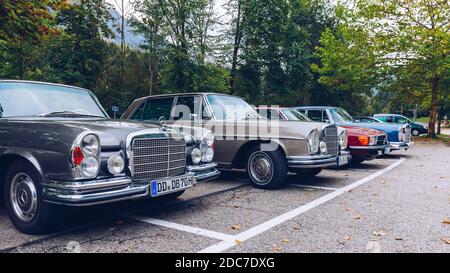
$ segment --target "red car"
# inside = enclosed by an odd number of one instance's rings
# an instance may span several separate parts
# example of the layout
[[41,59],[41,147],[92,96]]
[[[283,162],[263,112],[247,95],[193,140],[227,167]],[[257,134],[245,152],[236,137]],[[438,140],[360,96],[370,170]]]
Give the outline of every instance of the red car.
[[348,126],[338,126],[345,128],[348,134],[348,146],[351,152],[352,158],[352,162],[356,163],[360,163],[366,160],[373,160],[378,156],[390,152],[389,147],[389,143],[386,135],[384,132],[372,129],[358,127]]
[[[384,132],[372,129],[349,126],[338,126],[347,130],[348,138],[348,149],[350,150],[352,163],[360,163],[367,160],[374,160],[376,157],[385,153],[389,153],[389,145],[386,134]],[[278,118],[281,120],[291,120],[296,121],[310,122],[313,121],[301,113],[292,108],[274,107],[261,107],[257,108],[261,115],[269,119]]]

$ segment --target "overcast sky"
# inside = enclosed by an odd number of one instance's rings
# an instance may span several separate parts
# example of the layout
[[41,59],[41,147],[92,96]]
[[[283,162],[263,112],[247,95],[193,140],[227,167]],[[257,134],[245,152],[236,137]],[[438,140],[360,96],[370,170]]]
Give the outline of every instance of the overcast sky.
[[[214,0],[215,2],[216,7],[215,10],[218,15],[222,15],[224,13],[224,9],[222,7],[223,4],[226,3],[227,0]],[[116,10],[120,10],[121,2],[121,0],[105,0],[116,8]],[[132,2],[132,0],[124,0],[124,4],[125,8],[130,7],[130,2]]]

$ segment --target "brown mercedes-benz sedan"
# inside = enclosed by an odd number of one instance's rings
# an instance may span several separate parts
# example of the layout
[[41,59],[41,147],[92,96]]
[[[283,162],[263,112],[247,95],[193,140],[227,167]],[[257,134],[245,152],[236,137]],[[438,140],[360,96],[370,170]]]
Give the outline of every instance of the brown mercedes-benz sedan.
[[[339,149],[339,140],[336,125],[326,125],[319,130],[311,124],[279,120],[271,120],[261,117],[249,104],[239,97],[221,94],[207,93],[185,93],[145,97],[135,100],[121,118],[149,122],[160,122],[165,119],[168,125],[183,129],[199,126],[213,131],[215,135],[215,160],[221,169],[246,169],[249,179],[254,186],[259,188],[272,189],[282,186],[289,171],[295,172],[301,175],[306,170],[317,170],[325,167],[336,166]],[[203,154],[208,155],[206,149]]]

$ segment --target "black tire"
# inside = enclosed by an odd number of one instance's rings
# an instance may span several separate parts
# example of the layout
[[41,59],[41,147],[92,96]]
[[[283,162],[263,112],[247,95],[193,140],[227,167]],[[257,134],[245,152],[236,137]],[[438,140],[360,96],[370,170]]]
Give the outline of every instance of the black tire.
[[296,174],[300,176],[312,177],[317,175],[323,170],[320,168],[316,168],[314,169],[302,170],[296,171]]
[[420,131],[417,129],[413,129],[411,133],[412,133],[412,135],[416,137],[420,136]]
[[[18,160],[14,161],[7,172],[4,183],[4,197],[5,209],[13,224],[19,231],[28,234],[40,234],[48,232],[54,221],[56,212],[56,206],[43,201],[42,193],[41,178],[34,166],[25,160]],[[30,204],[30,208],[34,208],[35,213],[29,214],[29,218],[25,221],[20,217],[17,209],[14,209],[14,204],[18,205],[21,200],[35,200],[34,206]],[[11,188],[13,181],[17,181],[19,177],[26,178],[26,181],[32,184],[35,188],[34,194],[28,194],[32,192],[26,187],[18,186],[16,187],[20,190],[14,191],[17,196],[14,203],[11,192]],[[30,202],[26,202],[23,208],[27,208]],[[16,182],[13,185],[22,184]],[[19,198],[20,194],[24,199]],[[26,192],[24,197],[22,192]],[[30,198],[31,195],[34,198]]]
[[[260,144],[251,148],[248,153],[247,160],[246,168],[248,177],[252,185],[257,188],[266,189],[275,189],[281,187],[285,183],[288,171],[286,159],[283,153],[279,149],[274,151],[261,151]],[[255,166],[253,167],[250,165],[258,163],[256,162],[262,162],[267,163],[267,168],[263,167],[261,172],[261,166],[257,167]],[[261,174],[266,168],[268,174],[264,178],[258,177],[258,170]]]

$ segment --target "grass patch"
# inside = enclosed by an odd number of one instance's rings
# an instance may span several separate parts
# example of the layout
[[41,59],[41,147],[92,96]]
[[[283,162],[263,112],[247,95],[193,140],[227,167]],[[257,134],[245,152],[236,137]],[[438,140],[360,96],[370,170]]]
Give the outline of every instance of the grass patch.
[[417,122],[419,122],[427,124],[429,123],[429,117],[419,117],[421,118],[417,118],[416,121]]

